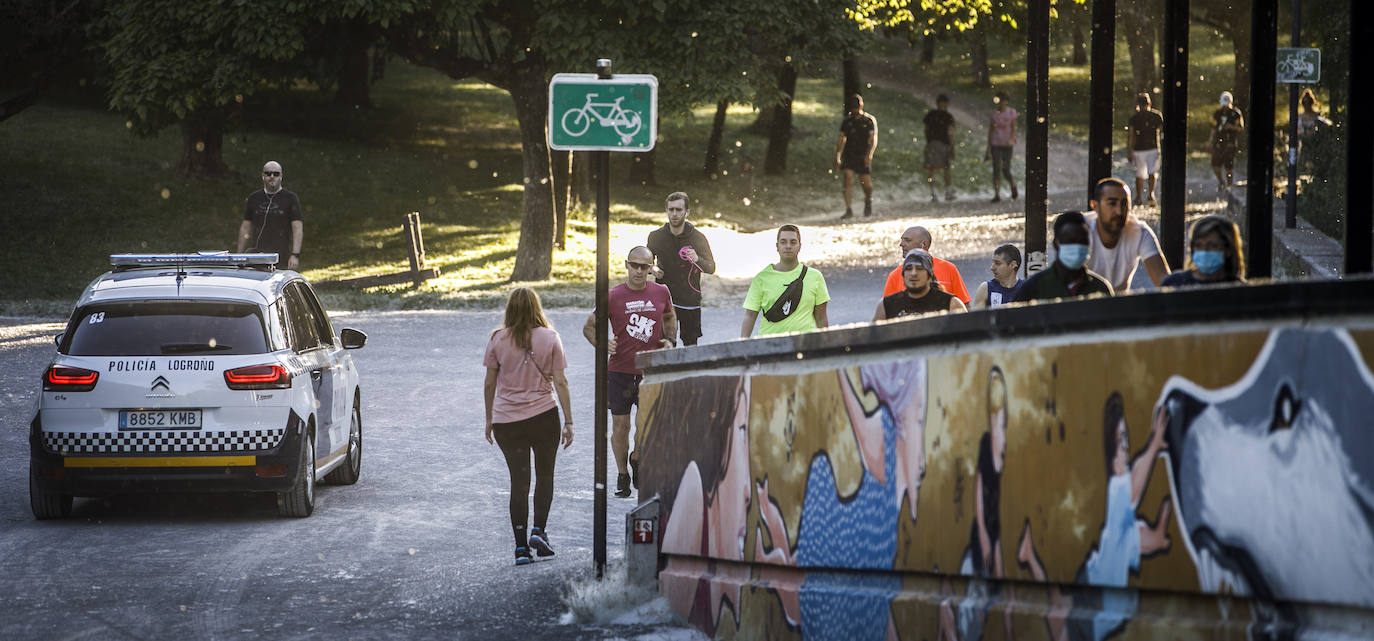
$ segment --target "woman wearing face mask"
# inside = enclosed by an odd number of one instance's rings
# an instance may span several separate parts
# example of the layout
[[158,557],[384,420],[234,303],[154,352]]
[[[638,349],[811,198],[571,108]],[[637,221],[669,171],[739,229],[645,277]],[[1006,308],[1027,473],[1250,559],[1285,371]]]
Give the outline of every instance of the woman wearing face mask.
[[1017,290],[1013,302],[1054,299],[1102,294],[1110,296],[1114,293],[1110,284],[1101,276],[1085,268],[1089,250],[1089,230],[1082,212],[1070,211],[1058,215],[1053,224],[1054,237],[1053,244],[1056,251],[1056,261],[1047,268],[1025,280]]
[[1245,282],[1245,270],[1243,249],[1238,225],[1220,216],[1211,215],[1198,220],[1192,227],[1189,258],[1184,270],[1171,274],[1161,282],[1161,287],[1174,287],[1227,282]]

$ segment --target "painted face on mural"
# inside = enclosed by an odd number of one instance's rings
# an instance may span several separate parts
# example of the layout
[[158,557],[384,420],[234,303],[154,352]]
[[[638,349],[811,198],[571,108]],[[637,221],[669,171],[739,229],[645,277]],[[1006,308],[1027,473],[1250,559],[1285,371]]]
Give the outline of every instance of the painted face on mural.
[[731,426],[729,449],[724,458],[724,471],[717,489],[710,521],[717,527],[716,540],[728,545],[728,553],[738,554],[737,559],[744,559],[744,545],[747,532],[747,519],[751,498],[748,435],[749,397],[747,381],[742,384],[738,397],[735,416]]

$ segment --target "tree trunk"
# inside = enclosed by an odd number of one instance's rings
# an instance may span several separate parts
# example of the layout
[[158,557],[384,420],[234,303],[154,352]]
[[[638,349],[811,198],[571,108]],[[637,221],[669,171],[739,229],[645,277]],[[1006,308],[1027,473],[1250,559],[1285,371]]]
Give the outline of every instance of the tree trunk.
[[850,96],[856,94],[862,94],[862,81],[859,67],[857,59],[852,56],[845,57],[842,62],[843,76],[843,92],[841,104]]
[[183,143],[182,155],[176,167],[176,171],[179,175],[193,177],[223,177],[231,173],[229,168],[222,158],[222,144],[224,125],[224,115],[216,110],[210,113],[202,112],[192,114],[180,123]]
[[1072,64],[1076,66],[1080,66],[1088,64],[1088,57],[1083,26],[1080,22],[1076,22],[1071,26],[1073,44],[1072,47]]
[[973,82],[976,86],[985,88],[990,86],[990,74],[988,66],[988,59],[986,26],[980,23],[973,27],[971,37],[971,52],[970,59]]
[[370,107],[371,56],[370,47],[376,36],[375,28],[362,18],[354,18],[339,25],[338,34],[342,42],[342,58],[338,76],[338,87],[333,101],[337,105],[352,107]]
[[1233,95],[1235,106],[1239,107],[1247,118],[1247,128],[1251,124],[1248,120],[1251,106],[1250,85],[1250,75],[1251,37],[1247,21],[1243,28],[1238,28],[1232,31],[1232,43],[1234,58],[1233,72],[1234,76],[1233,85],[1230,90]]
[[720,146],[722,141],[728,106],[728,100],[722,100],[717,103],[717,107],[713,122],[712,129],[708,141],[703,172],[704,176],[710,179],[716,179],[718,175],[720,152]]
[[655,178],[656,156],[657,147],[647,152],[633,153],[627,182],[634,185],[647,186],[657,185]]
[[797,71],[795,65],[787,64],[780,69],[778,75],[779,90],[782,95],[782,102],[772,107],[774,114],[769,132],[769,141],[766,153],[765,166],[765,174],[771,176],[782,175],[786,169],[788,148],[792,134],[792,102],[796,87]]
[[521,136],[523,177],[523,215],[515,264],[510,280],[515,281],[540,281],[548,279],[551,273],[554,230],[554,215],[550,157],[547,138],[548,89],[545,65],[527,60],[516,67],[512,74],[503,80],[514,102]]
[[564,151],[551,151],[555,220],[554,243],[559,250],[566,249],[566,232],[568,212],[570,208],[572,169],[572,152]]
[[919,61],[924,64],[929,64],[934,62],[936,34],[932,32],[925,34],[922,38]]
[[1121,14],[1129,19],[1118,22],[1118,26],[1124,26],[1124,36],[1127,42],[1131,60],[1133,94],[1150,91],[1159,84],[1156,38],[1154,23],[1151,17],[1142,14],[1149,10],[1137,11],[1136,6],[1122,6]]

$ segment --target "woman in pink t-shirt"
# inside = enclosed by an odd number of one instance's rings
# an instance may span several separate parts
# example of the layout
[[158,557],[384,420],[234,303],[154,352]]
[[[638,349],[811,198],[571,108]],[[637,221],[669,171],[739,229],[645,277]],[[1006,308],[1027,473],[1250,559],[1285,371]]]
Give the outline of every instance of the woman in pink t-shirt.
[[993,167],[994,202],[1000,202],[1000,179],[1005,177],[1010,188],[1010,197],[1014,200],[1018,198],[1018,190],[1010,169],[1013,148],[1016,143],[1016,121],[1018,114],[1016,110],[1010,106],[1010,100],[1007,92],[999,91],[995,96],[994,100],[997,107],[990,117],[988,127],[988,146],[984,160],[991,159]]
[[[564,372],[567,362],[561,339],[545,316],[537,293],[529,288],[517,288],[509,297],[503,326],[492,333],[482,361],[487,370],[484,386],[484,399],[486,415],[485,438],[501,448],[509,469],[511,486],[509,510],[516,544],[515,565],[532,563],[531,549],[541,557],[554,556],[545,528],[553,494],[553,474],[560,435],[557,406],[562,408],[564,419],[560,436],[565,449],[574,442],[568,385]],[[531,451],[534,458],[535,479],[534,502],[534,525],[527,533]]]

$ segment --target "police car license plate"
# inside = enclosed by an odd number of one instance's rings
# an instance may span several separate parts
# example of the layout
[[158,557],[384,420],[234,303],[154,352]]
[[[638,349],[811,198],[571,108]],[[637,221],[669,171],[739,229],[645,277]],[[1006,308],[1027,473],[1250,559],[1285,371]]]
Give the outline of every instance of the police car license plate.
[[178,410],[120,410],[119,415],[119,429],[198,429],[202,427],[202,409],[180,409]]

